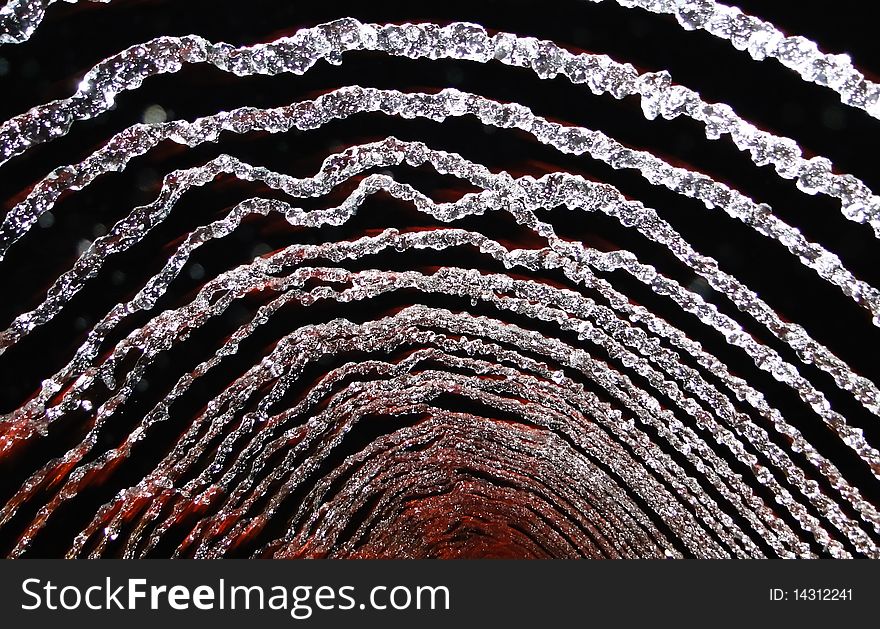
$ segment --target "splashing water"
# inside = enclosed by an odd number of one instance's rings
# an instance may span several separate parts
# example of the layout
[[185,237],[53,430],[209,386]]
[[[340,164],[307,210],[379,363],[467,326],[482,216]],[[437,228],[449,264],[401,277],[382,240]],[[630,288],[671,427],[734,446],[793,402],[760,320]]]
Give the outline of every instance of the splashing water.
[[[736,225],[799,264],[806,278],[859,313],[867,345],[880,327],[880,292],[785,212],[703,172],[586,126],[556,121],[532,107],[450,87],[438,91],[345,85],[277,107],[238,106],[187,120],[170,119],[162,107],[80,151],[10,199],[0,230],[0,267],[15,273],[17,249],[36,241],[76,197],[165,153],[194,156],[155,181],[148,204],[116,199],[126,212],[77,247],[77,254],[31,302],[22,296],[0,332],[0,361],[43,360],[23,353],[36,336],[59,333],[76,342],[41,365],[45,379],[0,417],[0,458],[16,485],[0,498],[0,531],[11,557],[38,555],[48,542],[66,556],[252,556],[880,557],[880,516],[876,504],[880,459],[870,427],[880,415],[879,387],[823,339],[823,331],[778,311],[774,297],[750,287],[718,257],[702,253],[672,209],[632,198],[620,188],[562,166],[512,173],[410,137],[412,121],[438,126],[476,120],[488,139],[512,133],[561,164],[595,163],[683,201],[695,199],[720,230]],[[646,121],[697,123],[706,139],[733,145],[753,169],[811,196],[826,197],[875,244],[880,231],[880,199],[866,183],[782,135],[759,129],[726,104],[709,102],[664,71],[644,72],[608,57],[467,22],[385,24],[342,18],[247,47],[195,35],[157,37],[106,58],[82,74],[72,95],[36,106],[0,124],[0,169],[36,158],[115,110],[117,99],[198,65],[242,81],[261,75],[301,76],[353,59],[469,62],[545,81],[566,81],[586,99],[605,96],[638,104]],[[811,41],[714,1],[616,1],[674,17],[682,28],[719,36],[757,60],[772,58],[875,119],[880,115],[880,86],[865,79],[846,55],[825,54]],[[318,169],[299,177],[226,152],[203,159],[210,145],[251,137],[302,137],[368,115],[402,131],[325,149]],[[0,43],[27,46],[54,0],[12,0],[0,12]],[[126,275],[113,266],[147,249],[160,249],[160,262]],[[225,207],[199,211],[217,185],[249,191]],[[98,299],[94,319],[70,317],[103,289],[115,298]],[[419,182],[443,179],[456,193],[442,200]],[[240,234],[265,229],[262,247],[243,247]],[[606,224],[627,242],[621,247],[593,235]],[[63,524],[86,500],[97,507]],[[207,264],[210,250],[223,264]]]

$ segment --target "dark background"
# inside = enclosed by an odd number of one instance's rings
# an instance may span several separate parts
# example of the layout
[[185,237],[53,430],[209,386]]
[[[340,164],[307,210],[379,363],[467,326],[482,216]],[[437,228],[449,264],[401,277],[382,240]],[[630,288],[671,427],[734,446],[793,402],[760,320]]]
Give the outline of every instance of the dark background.
[[[854,174],[875,190],[880,189],[876,156],[880,125],[863,112],[840,104],[837,93],[805,82],[773,60],[757,63],[728,43],[701,31],[684,32],[671,17],[578,0],[430,2],[373,1],[360,3],[199,0],[115,0],[110,4],[52,5],[43,24],[26,44],[0,46],[0,119],[6,119],[42,102],[71,95],[84,72],[102,59],[126,47],[160,35],[197,34],[238,45],[256,43],[346,15],[377,22],[474,20],[487,28],[552,40],[570,49],[606,53],[643,71],[669,69],[675,82],[697,89],[707,102],[729,102],[740,116],[767,130],[796,139],[806,153],[829,156],[838,171]],[[78,247],[98,236],[137,205],[152,201],[168,171],[199,164],[222,152],[296,176],[312,175],[329,152],[390,135],[424,142],[519,176],[563,169],[611,184],[656,210],[701,252],[712,256],[784,317],[799,323],[858,372],[880,382],[880,332],[861,309],[778,246],[727,215],[586,157],[564,156],[518,132],[489,129],[468,118],[438,123],[362,115],[303,134],[232,136],[187,151],[168,143],[56,204],[50,220],[21,238],[0,266],[0,327],[40,302],[52,281],[76,259]],[[416,61],[355,52],[337,67],[321,62],[303,76],[238,78],[207,66],[188,66],[178,73],[149,79],[140,90],[119,95],[115,109],[93,121],[78,122],[68,135],[15,158],[0,169],[0,212],[6,212],[54,167],[82,159],[157,103],[173,118],[188,119],[244,105],[267,107],[298,101],[347,84],[425,91],[451,86],[503,101],[516,101],[551,119],[601,130],[622,142],[706,173],[771,206],[777,215],[832,251],[860,278],[879,286],[878,249],[870,228],[844,220],[834,199],[804,195],[769,166],[758,168],[727,139],[707,141],[700,124],[686,119],[646,121],[635,98],[598,97],[562,78],[541,81],[532,72],[500,65],[450,61]],[[89,327],[114,304],[130,297],[159,266],[180,234],[213,219],[246,197],[271,194],[259,186],[222,178],[203,189],[187,193],[169,220],[139,245],[114,259],[55,320],[0,356],[0,412],[11,412],[34,394],[41,382],[65,364]],[[684,329],[758,388],[875,503],[880,495],[876,480],[802,405],[792,393],[755,368],[751,361],[626,277],[613,278],[619,288]],[[866,75],[880,68],[876,40],[876,18],[872,2],[751,2],[735,4],[791,33],[814,38],[824,52],[847,52]],[[247,222],[232,236],[201,248],[188,264],[203,269],[205,279],[267,251],[295,242],[341,237],[389,225],[432,226],[431,219],[381,197],[370,202],[382,212],[363,211],[347,226],[315,233],[293,229],[276,219]],[[145,384],[106,435],[108,447],[118,441],[178,378],[183,368],[205,359],[205,351],[252,311],[254,304],[237,304],[218,323],[154,366]],[[706,288],[664,250],[602,216],[586,216],[557,209],[544,213],[561,234],[603,249],[626,248],[686,284]],[[69,417],[54,426],[49,436],[14,459],[0,462],[0,502],[5,501],[40,462],[63,453],[81,436],[83,417]],[[170,423],[155,434],[154,455],[137,456],[116,480],[88,495],[55,526],[73,527],[128,482],[135,482],[185,424]],[[790,350],[754,325],[748,329],[796,364],[830,399],[833,407],[878,444],[877,421],[819,371],[799,364]],[[359,304],[295,312],[252,342],[255,356],[293,324],[339,315],[363,320],[399,306],[413,296],[399,295]],[[428,170],[403,167],[392,172],[440,201],[457,197],[467,189]],[[165,309],[186,300],[204,279],[186,270],[158,306]],[[511,222],[493,217],[488,234],[521,247],[529,238]],[[211,386],[222,387],[223,375],[174,407],[181,422],[202,406]],[[398,254],[370,262],[382,268],[427,268],[438,262]],[[33,554],[55,555],[67,541],[49,526]],[[496,270],[478,257],[458,252],[443,262]],[[10,526],[0,533],[0,553],[6,553],[18,527]],[[485,217],[459,223],[486,232]],[[705,292],[725,312],[734,313],[732,306]],[[482,311],[444,298],[442,305]],[[254,364],[245,350],[239,368]],[[19,528],[28,518],[27,508],[17,520]],[[330,196],[341,199],[350,186]]]

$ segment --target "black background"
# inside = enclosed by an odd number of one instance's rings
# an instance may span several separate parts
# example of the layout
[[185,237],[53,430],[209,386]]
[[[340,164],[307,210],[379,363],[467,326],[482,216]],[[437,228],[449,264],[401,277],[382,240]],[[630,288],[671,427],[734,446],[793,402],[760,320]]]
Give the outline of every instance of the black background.
[[[159,35],[197,34],[238,45],[252,44],[345,15],[378,22],[474,20],[488,28],[549,39],[574,50],[606,53],[643,71],[669,69],[674,81],[698,90],[707,102],[728,102],[742,116],[760,127],[797,140],[806,153],[828,156],[839,171],[853,174],[880,190],[876,156],[880,125],[863,112],[841,104],[833,91],[806,83],[775,61],[755,62],[727,42],[700,31],[685,33],[671,17],[578,0],[399,2],[160,1],[116,0],[110,4],[53,4],[41,26],[27,44],[0,46],[0,120],[40,103],[71,95],[84,72],[109,54]],[[563,169],[610,183],[656,210],[702,252],[712,256],[784,316],[799,323],[861,374],[880,381],[879,335],[866,313],[775,244],[728,216],[586,157],[562,156],[521,133],[484,128],[472,119],[454,119],[443,124],[363,115],[303,134],[226,136],[220,142],[184,151],[170,143],[133,162],[125,172],[104,177],[84,191],[64,198],[53,211],[54,225],[32,229],[0,264],[0,327],[41,301],[49,284],[76,259],[78,246],[155,196],[165,172],[202,163],[221,152],[298,176],[312,175],[328,152],[390,135],[421,141],[516,175]],[[452,86],[499,100],[520,102],[549,118],[604,131],[616,139],[702,171],[773,207],[776,214],[837,254],[858,277],[880,286],[878,250],[870,228],[844,220],[834,199],[804,195],[769,166],[758,168],[727,139],[707,142],[699,124],[688,119],[645,121],[636,98],[597,97],[562,78],[546,81],[525,70],[457,61],[417,61],[359,53],[346,56],[339,68],[321,62],[305,75],[239,78],[202,65],[148,80],[141,89],[120,95],[112,112],[75,125],[68,135],[13,159],[0,170],[0,200],[4,213],[53,167],[82,159],[157,103],[174,118],[187,119],[245,105],[265,107],[291,103],[348,84],[426,91]],[[187,195],[166,225],[110,265],[55,320],[0,357],[0,412],[10,412],[32,396],[43,379],[64,365],[90,325],[115,303],[129,297],[158,267],[176,237],[250,195],[268,193],[255,185],[224,180]],[[816,39],[825,52],[848,52],[867,75],[879,68],[873,2],[752,2],[736,4],[786,31]],[[753,383],[875,502],[880,494],[875,478],[812,417],[806,415],[793,394],[634,282],[615,278],[638,301],[670,318]],[[599,216],[576,217],[562,209],[545,212],[560,234],[603,248],[625,247],[687,284],[688,272],[664,250]],[[207,278],[270,248],[322,236],[298,232],[272,220],[244,225],[227,243],[203,247],[190,263],[203,266]],[[78,440],[80,418],[71,417],[54,426],[49,437],[14,459],[0,462],[0,501],[5,501],[40,461],[60,454]],[[148,376],[149,383],[106,435],[107,446],[119,440],[179,375],[178,366],[202,361],[198,338],[184,350],[159,362]],[[816,369],[802,369],[829,397],[833,406],[877,444],[880,433],[874,419]],[[391,224],[431,225],[430,219],[382,199],[382,213],[364,212],[343,229],[325,231],[328,238]],[[87,496],[55,526],[71,527],[153,464],[152,456],[134,460],[113,483]],[[463,186],[420,169],[400,168],[393,173],[440,200],[460,196]],[[166,308],[187,298],[200,282],[184,274],[159,304]],[[396,305],[404,296],[353,306],[362,320]],[[54,555],[61,550],[50,526],[34,546],[34,555]],[[524,236],[515,225],[500,221],[490,227],[498,239],[521,243]],[[0,553],[8,552],[12,539],[29,516],[26,508],[0,539]],[[221,333],[246,315],[247,303],[232,309],[212,333]],[[749,330],[796,363],[792,352],[756,327]],[[201,405],[195,397],[175,407],[181,419]],[[156,435],[157,444],[174,437],[180,426],[171,424]],[[491,266],[459,255],[454,264]],[[412,259],[407,266],[430,266],[434,261]],[[326,316],[318,306],[308,314],[310,320]],[[407,265],[400,255],[381,264]],[[734,310],[714,297],[725,313]],[[336,307],[331,315],[350,314]],[[476,226],[482,218],[461,223]]]

